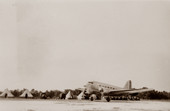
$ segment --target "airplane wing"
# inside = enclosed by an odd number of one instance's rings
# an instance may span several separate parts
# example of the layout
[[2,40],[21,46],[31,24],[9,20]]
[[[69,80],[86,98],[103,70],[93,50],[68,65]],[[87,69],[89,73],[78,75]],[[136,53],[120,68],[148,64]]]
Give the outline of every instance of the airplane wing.
[[153,91],[155,89],[136,89],[138,90],[126,91],[126,92],[130,94],[136,93],[140,93],[144,92]]
[[86,89],[84,88],[77,88],[76,90],[84,91]]
[[146,89],[129,89],[131,90],[123,89],[115,90],[104,92],[105,94],[116,95],[130,94],[136,94],[144,92],[152,91],[155,89],[151,89],[150,88]]
[[121,92],[130,91],[126,89],[117,89],[115,90],[105,90],[104,93],[105,93],[116,92],[114,93],[118,92]]

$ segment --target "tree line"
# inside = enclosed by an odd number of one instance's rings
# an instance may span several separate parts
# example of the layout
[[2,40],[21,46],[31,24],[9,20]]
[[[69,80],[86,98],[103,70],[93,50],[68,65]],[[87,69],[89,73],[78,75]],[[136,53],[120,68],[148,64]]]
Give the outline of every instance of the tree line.
[[[70,90],[71,92],[71,94],[75,96],[78,96],[81,92],[81,90],[77,89],[73,90],[69,89],[65,89],[64,91],[56,90],[47,90],[43,92],[44,91],[35,90],[37,89],[33,89],[31,90],[30,91],[30,92],[33,96],[33,98],[38,99],[43,99],[41,98],[48,99],[53,99],[60,98],[61,94],[67,94]],[[27,89],[18,90],[20,89],[13,89],[15,90],[10,90],[11,92],[14,96],[15,97],[17,98],[18,97]],[[0,91],[0,95],[2,92],[3,91]],[[45,95],[45,97],[41,96],[44,95]]]

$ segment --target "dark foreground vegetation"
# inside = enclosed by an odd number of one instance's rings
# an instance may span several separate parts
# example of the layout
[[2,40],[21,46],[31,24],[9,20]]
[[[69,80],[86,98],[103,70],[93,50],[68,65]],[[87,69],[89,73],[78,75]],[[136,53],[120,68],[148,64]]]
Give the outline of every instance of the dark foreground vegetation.
[[[54,99],[63,98],[61,97],[64,93],[66,95],[70,90],[71,92],[75,99],[81,92],[81,90],[75,89],[76,90],[67,89],[63,92],[59,90],[51,90],[49,91],[47,90],[44,92],[33,89],[29,92],[33,95],[33,98],[38,99]],[[170,92],[162,91],[163,92],[159,91],[153,90],[155,91],[146,92],[138,94],[137,96],[142,99],[148,99],[155,100],[153,99],[158,100],[162,99],[166,100],[170,99]],[[12,94],[13,94],[15,98],[17,98],[23,93],[25,89],[20,90],[18,89],[14,90],[10,90]],[[3,91],[0,91],[0,95],[2,92]]]
[[138,96],[142,99],[153,99],[157,100],[164,99],[170,99],[170,92],[162,91],[164,92],[156,91],[155,90],[153,91],[147,92],[138,94]]

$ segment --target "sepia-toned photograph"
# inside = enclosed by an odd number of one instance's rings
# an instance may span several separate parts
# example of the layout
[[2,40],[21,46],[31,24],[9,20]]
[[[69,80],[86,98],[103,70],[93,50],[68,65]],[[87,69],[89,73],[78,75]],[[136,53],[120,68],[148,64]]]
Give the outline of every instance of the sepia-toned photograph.
[[0,0],[0,111],[170,111],[170,0]]

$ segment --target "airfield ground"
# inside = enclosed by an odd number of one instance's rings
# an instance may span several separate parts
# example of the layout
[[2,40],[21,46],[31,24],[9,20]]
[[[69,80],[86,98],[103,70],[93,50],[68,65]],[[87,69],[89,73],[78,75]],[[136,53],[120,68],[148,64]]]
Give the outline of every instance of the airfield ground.
[[82,101],[74,100],[42,100],[24,99],[0,99],[0,111],[170,111],[170,101],[153,101],[147,100],[149,101],[144,100],[138,101],[112,101],[108,103],[109,102],[103,101],[96,101],[80,100]]

